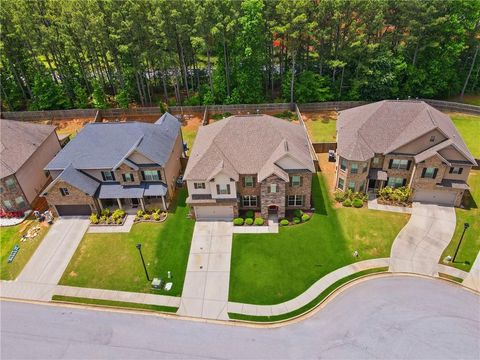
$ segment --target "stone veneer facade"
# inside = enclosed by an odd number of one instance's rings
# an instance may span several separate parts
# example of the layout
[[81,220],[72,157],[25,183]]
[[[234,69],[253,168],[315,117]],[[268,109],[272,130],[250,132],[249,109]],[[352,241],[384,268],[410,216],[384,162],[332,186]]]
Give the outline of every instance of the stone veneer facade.
[[[268,210],[269,206],[275,205],[279,208],[277,213],[280,218],[285,217],[286,203],[286,189],[287,183],[282,179],[275,175],[271,175],[261,182],[261,209],[262,217],[266,219],[268,218]],[[277,185],[277,190],[274,194],[270,192],[270,185],[275,184]]]

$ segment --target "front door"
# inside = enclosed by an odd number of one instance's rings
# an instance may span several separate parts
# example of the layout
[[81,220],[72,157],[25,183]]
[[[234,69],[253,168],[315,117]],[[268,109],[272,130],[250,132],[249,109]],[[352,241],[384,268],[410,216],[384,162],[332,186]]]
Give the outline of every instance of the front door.
[[374,179],[369,179],[368,189],[370,190],[371,189],[375,189],[376,184],[376,180]]
[[132,207],[138,207],[139,203],[139,200],[136,198],[132,198],[131,201]]
[[276,205],[269,205],[268,208],[268,213],[271,214],[277,214],[278,212],[278,206]]

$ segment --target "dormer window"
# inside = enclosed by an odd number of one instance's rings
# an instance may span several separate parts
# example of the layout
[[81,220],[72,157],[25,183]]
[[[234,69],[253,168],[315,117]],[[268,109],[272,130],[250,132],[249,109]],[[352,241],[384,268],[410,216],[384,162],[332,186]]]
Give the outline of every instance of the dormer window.
[[194,185],[194,189],[205,189],[206,187],[205,183],[203,182],[195,182]]
[[134,177],[133,173],[125,173],[123,174],[122,175],[123,181],[126,182],[134,182]]
[[230,190],[230,184],[216,184],[217,194],[222,195],[229,195],[231,193]]

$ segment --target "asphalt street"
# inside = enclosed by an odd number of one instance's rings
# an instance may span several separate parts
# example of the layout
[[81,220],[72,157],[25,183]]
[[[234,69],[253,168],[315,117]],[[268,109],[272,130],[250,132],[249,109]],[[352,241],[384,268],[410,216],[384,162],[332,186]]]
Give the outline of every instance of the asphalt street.
[[298,323],[275,329],[265,329],[238,327],[174,319],[168,319],[156,316],[29,304],[5,301],[1,301],[1,359],[32,358],[141,358],[198,359],[261,358],[282,359],[323,358],[438,359],[445,358],[480,359],[480,296],[458,287],[439,280],[403,276],[379,278],[363,282],[344,291],[313,316]]

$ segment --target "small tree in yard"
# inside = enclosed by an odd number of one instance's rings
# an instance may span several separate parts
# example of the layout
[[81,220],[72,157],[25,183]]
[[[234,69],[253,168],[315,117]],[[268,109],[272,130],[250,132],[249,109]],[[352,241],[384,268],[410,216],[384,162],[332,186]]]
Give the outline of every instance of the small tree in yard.
[[105,95],[104,91],[101,85],[98,81],[93,82],[93,86],[92,101],[95,108],[101,109],[105,109],[107,106]]
[[88,106],[88,96],[84,88],[81,84],[77,83],[74,88],[75,100],[74,104],[76,109],[77,108],[81,109],[89,107]]
[[115,98],[116,101],[118,106],[121,108],[127,109],[129,106],[130,101],[130,97],[128,91],[124,89],[120,90],[122,91],[119,91]]

